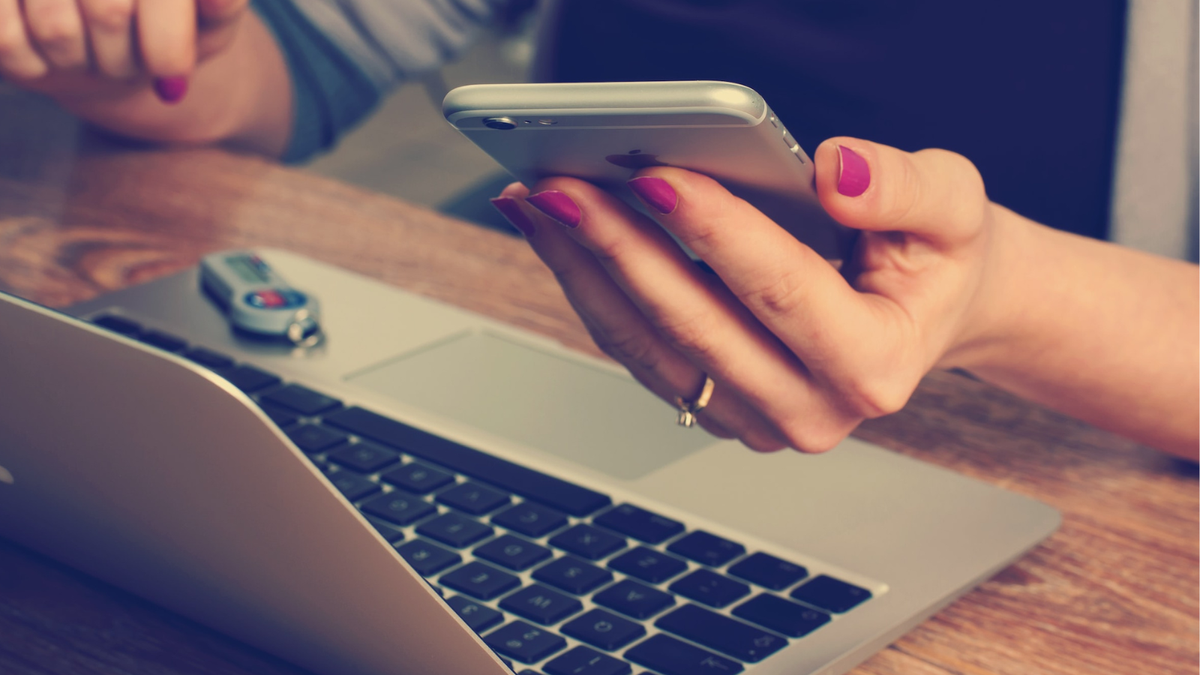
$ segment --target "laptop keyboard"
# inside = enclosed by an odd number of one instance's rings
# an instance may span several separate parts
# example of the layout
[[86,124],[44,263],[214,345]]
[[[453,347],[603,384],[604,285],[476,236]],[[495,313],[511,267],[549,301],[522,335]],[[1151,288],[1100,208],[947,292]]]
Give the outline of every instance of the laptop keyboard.
[[110,314],[95,318],[93,323],[184,357],[218,373],[251,397],[416,571],[438,590],[471,629],[522,675],[625,675],[650,671],[661,675],[734,674],[768,657],[870,599],[871,591],[826,574],[814,574],[799,565],[629,503],[614,504],[609,496],[493,456],[339,400],[160,331],[146,329],[128,318]]

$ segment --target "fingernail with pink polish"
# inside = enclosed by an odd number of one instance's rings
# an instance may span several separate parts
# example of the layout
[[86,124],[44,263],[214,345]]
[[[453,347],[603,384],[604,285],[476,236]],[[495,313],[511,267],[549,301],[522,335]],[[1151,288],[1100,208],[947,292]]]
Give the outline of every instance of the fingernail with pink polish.
[[189,82],[187,76],[177,76],[175,77],[159,78],[154,80],[153,86],[156,93],[160,100],[168,104],[175,104],[181,101],[185,96],[188,90]]
[[490,200],[491,204],[516,228],[528,239],[532,237],[535,231],[534,224],[529,218],[521,209],[516,199],[509,197],[498,197]]
[[549,217],[571,228],[578,227],[582,214],[578,206],[569,196],[562,192],[553,190],[548,190],[526,197],[527,202]]
[[668,182],[661,178],[650,176],[643,176],[631,180],[627,182],[632,191],[640,198],[658,212],[664,215],[672,213],[678,205],[678,195]]
[[871,179],[869,167],[866,161],[858,154],[848,147],[839,145],[840,168],[837,188],[839,193],[845,196],[856,197],[862,194],[868,189]]

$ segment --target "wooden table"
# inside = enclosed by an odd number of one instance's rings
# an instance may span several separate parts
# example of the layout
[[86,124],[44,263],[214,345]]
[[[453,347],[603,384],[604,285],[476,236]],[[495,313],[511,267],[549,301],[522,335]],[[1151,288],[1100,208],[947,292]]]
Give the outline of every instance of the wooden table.
[[[522,241],[451,220],[423,209],[268,163],[215,150],[163,151],[124,148],[87,136],[44,104],[0,93],[0,289],[57,307],[192,266],[206,252],[237,246],[283,247],[552,336],[585,351],[597,353],[551,278]],[[903,412],[862,425],[857,436],[1044,501],[1063,511],[1065,523],[1045,544],[853,671],[858,674],[1120,674],[1196,673],[1198,656],[1198,496],[1196,467],[1025,402],[961,375],[939,372],[928,377]],[[0,674],[220,674],[225,675],[299,673],[299,669],[7,541],[0,540]]]

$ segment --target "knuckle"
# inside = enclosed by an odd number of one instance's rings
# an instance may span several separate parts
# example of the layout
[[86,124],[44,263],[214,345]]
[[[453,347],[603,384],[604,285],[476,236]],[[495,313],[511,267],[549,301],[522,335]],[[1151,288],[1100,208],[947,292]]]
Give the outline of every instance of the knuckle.
[[19,24],[0,23],[0,61],[10,59],[21,56],[27,48],[23,33],[19,29]]
[[807,420],[795,418],[783,424],[780,429],[789,446],[800,452],[815,454],[825,452],[832,449],[848,435],[851,429],[833,419]]
[[982,176],[975,164],[959,153],[941,149],[925,149],[914,154],[938,166],[940,175],[948,179],[945,184],[949,189],[949,194],[957,198],[952,202],[966,209],[982,209],[987,200],[986,192]]
[[755,452],[762,453],[772,453],[783,449],[786,445],[785,443],[772,434],[768,434],[752,432],[747,432],[739,438],[742,443]]
[[606,267],[620,267],[621,263],[627,258],[626,244],[627,240],[621,237],[606,237],[601,239],[593,239],[583,242],[586,248]]
[[127,30],[131,27],[134,15],[134,5],[133,0],[90,0],[84,4],[84,11],[90,26],[96,29],[107,32],[122,32]]
[[674,309],[668,314],[663,314],[657,317],[655,323],[663,333],[683,352],[693,357],[701,363],[719,362],[716,346],[711,338],[714,332],[712,328],[712,317],[709,313],[697,310],[683,311]]
[[46,75],[49,69],[44,62],[36,58],[15,58],[9,59],[0,53],[0,79],[7,77],[17,82],[36,80]]
[[714,251],[721,251],[723,234],[718,227],[712,227],[712,223],[719,222],[715,215],[710,222],[702,223],[693,221],[687,227],[682,229],[678,227],[673,231],[684,244],[702,258],[712,257]]
[[897,166],[898,171],[889,176],[889,182],[893,187],[887,193],[886,203],[881,210],[882,219],[887,222],[896,223],[906,223],[923,202],[924,196],[923,184],[921,178],[921,173],[912,156],[904,156]]
[[841,392],[849,410],[855,415],[865,420],[895,413],[902,409],[911,395],[912,390],[889,381],[875,378],[861,377],[847,378],[842,384]]
[[655,371],[659,365],[661,361],[652,341],[649,337],[635,331],[625,330],[610,330],[603,332],[596,341],[599,348],[606,354],[621,363],[648,371]]
[[805,279],[797,270],[788,268],[776,271],[776,273],[761,275],[763,279],[761,285],[750,289],[744,293],[743,300],[748,306],[760,308],[770,315],[777,316],[788,316],[803,308],[806,286]]
[[976,166],[966,157],[958,153],[942,149],[932,148],[919,151],[918,155],[927,156],[944,165],[949,169],[948,173],[961,179],[967,184],[975,184],[982,185],[981,176]]
[[57,4],[50,5],[36,5],[34,10],[27,16],[31,34],[40,42],[49,47],[55,47],[65,44],[69,44],[82,38],[82,23],[76,14],[73,6]]

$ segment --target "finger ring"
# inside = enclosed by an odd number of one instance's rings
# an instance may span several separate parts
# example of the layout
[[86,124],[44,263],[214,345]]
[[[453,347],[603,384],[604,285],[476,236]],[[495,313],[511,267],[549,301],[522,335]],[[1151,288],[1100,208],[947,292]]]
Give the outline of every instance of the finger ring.
[[679,410],[677,421],[680,426],[691,427],[695,422],[697,413],[706,407],[712,395],[715,384],[711,378],[705,373],[705,381],[698,396],[691,400],[686,400],[681,397],[676,397],[675,402]]

